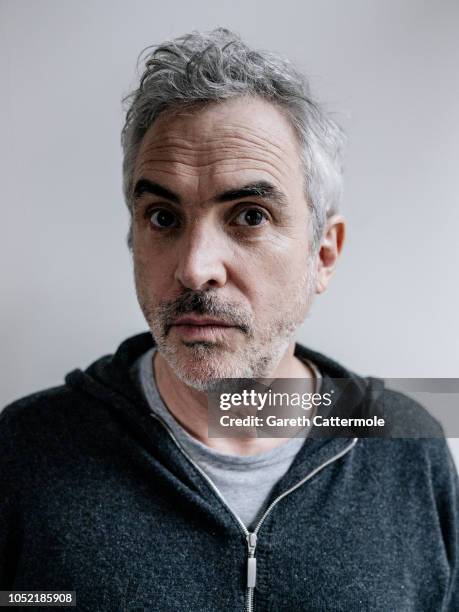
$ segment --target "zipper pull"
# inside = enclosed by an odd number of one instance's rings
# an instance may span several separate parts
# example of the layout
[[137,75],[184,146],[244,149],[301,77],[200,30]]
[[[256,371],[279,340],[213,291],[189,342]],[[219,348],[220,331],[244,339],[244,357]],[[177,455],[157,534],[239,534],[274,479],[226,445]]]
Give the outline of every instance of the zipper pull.
[[247,536],[248,547],[249,553],[247,569],[247,588],[254,588],[256,584],[256,566],[255,549],[257,541],[257,537],[255,533],[249,533]]

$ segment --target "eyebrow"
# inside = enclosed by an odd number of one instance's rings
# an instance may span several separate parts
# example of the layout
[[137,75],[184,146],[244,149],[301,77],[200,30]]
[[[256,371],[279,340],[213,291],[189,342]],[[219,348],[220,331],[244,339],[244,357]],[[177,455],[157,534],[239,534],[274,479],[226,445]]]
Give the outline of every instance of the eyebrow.
[[148,193],[154,195],[167,199],[177,204],[181,203],[179,196],[170,190],[162,186],[158,183],[147,179],[139,179],[134,188],[133,194],[135,199],[140,198],[144,193]]
[[[256,181],[235,189],[227,190],[216,195],[213,200],[220,203],[243,199],[249,197],[255,197],[270,201],[283,207],[287,204],[287,199],[284,193],[275,186],[267,181]],[[181,199],[176,193],[154,181],[142,178],[137,181],[134,190],[134,199],[140,198],[143,194],[148,193],[166,199],[179,205],[181,204]]]
[[286,206],[287,199],[284,193],[272,184],[266,181],[260,181],[256,182],[250,183],[240,188],[223,192],[215,197],[217,202],[227,202],[248,197],[255,197],[271,201],[282,206]]

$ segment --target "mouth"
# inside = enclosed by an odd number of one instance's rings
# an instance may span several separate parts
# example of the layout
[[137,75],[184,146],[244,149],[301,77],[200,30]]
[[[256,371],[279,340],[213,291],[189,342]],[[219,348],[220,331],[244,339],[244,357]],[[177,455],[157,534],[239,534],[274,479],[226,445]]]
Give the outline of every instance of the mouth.
[[233,325],[227,322],[220,319],[208,317],[199,317],[194,315],[192,316],[185,316],[177,318],[173,324],[173,325],[178,326],[186,325],[187,326],[212,326],[229,327],[233,327]]
[[209,341],[221,339],[238,328],[238,327],[220,319],[205,317],[187,316],[177,318],[171,325],[170,329],[175,331],[183,340],[193,341]]

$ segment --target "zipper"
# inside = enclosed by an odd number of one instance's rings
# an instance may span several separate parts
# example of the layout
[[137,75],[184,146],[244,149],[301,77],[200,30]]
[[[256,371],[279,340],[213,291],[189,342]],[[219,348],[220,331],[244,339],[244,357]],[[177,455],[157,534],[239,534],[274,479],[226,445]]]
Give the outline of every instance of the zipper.
[[[255,579],[246,585],[248,589],[246,611],[253,612],[253,599],[256,575],[256,564],[255,551],[257,540],[257,535],[265,519],[279,501],[301,486],[323,469],[349,452],[354,447],[357,442],[358,438],[353,438],[351,442],[345,448],[313,470],[295,485],[277,497],[268,507],[258,522],[253,532],[249,536],[248,579],[250,574],[249,568],[251,563],[254,563]],[[252,536],[252,547],[250,544],[250,536]]]
[[257,534],[254,532],[248,534],[247,539],[248,548],[247,571],[247,586],[246,609],[247,612],[252,612],[253,606],[253,600],[254,590],[256,583],[256,563],[255,550],[257,542]]
[[189,454],[178,441],[170,428],[164,420],[158,415],[151,412],[151,416],[159,421],[167,431],[178,448],[186,457],[191,464],[195,467],[208,483],[213,490],[239,524],[246,538],[249,536],[249,532],[245,525],[240,518],[229,506],[219,490],[205,472],[192,458]]
[[246,539],[248,548],[247,567],[247,579],[246,612],[253,612],[253,601],[254,591],[256,584],[256,561],[255,552],[257,544],[258,533],[262,525],[266,518],[279,501],[301,486],[323,469],[346,454],[354,447],[357,442],[358,438],[353,438],[351,442],[345,448],[313,470],[295,485],[277,497],[268,507],[258,522],[253,532],[250,532],[237,514],[229,506],[219,490],[205,472],[192,458],[189,454],[178,441],[170,428],[164,420],[158,415],[152,412],[151,416],[160,422],[166,430],[180,451],[185,455],[188,460],[198,471],[204,478],[231,514],[237,521]]

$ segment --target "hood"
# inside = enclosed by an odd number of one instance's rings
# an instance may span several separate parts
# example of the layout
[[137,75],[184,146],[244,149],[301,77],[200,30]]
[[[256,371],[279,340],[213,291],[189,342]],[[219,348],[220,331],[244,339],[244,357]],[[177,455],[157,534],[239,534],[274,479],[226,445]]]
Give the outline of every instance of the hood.
[[[118,348],[114,354],[102,357],[94,362],[84,371],[77,369],[68,374],[65,380],[68,386],[78,389],[112,405],[120,406],[132,412],[133,410],[140,416],[150,415],[150,410],[140,390],[131,378],[130,369],[139,357],[155,345],[153,338],[149,331],[127,339]],[[309,359],[317,365],[322,375],[322,393],[329,392],[334,394],[335,400],[330,408],[321,408],[321,414],[325,416],[341,415],[350,416],[374,414],[376,403],[385,389],[381,379],[360,377],[324,355],[296,343],[295,354],[299,359]],[[354,433],[341,431],[342,434],[353,437]],[[313,436],[323,435],[323,432],[313,432]],[[328,429],[328,437],[333,433]]]
[[[84,371],[77,369],[67,375],[65,384],[80,395],[84,394],[102,403],[124,428],[156,457],[160,452],[163,465],[174,466],[181,471],[183,478],[193,479],[197,487],[195,469],[191,468],[162,424],[153,416],[150,408],[140,389],[131,377],[130,370],[137,359],[155,344],[149,331],[124,341],[113,355],[107,355],[97,360]],[[317,365],[322,375],[321,393],[333,390],[338,399],[330,414],[350,406],[354,414],[367,414],[373,411],[384,388],[383,382],[376,379],[366,379],[358,376],[322,354],[297,344],[294,352],[299,358],[306,357]],[[348,456],[348,450],[353,447],[359,435],[366,437],[365,432],[345,431],[313,426],[287,473],[275,486],[272,495],[278,495],[288,490],[312,471],[340,456]],[[204,483],[203,493],[208,486]]]

